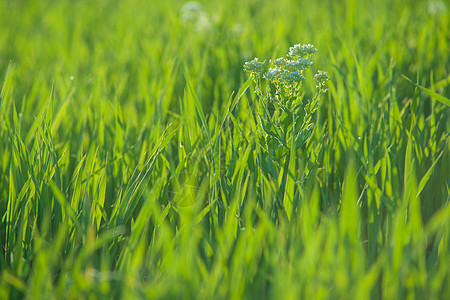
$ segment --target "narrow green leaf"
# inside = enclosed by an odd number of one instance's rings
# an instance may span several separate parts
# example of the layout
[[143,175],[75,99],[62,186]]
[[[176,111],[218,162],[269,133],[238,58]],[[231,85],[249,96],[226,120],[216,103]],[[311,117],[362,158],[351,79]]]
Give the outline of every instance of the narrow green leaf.
[[60,190],[58,186],[52,181],[49,182],[49,187],[50,187],[56,199],[72,221],[75,225],[77,229],[79,232],[83,232],[81,225],[78,220],[77,216],[75,212],[67,201],[64,195]]
[[433,171],[436,164],[444,153],[444,151],[442,151],[425,174],[422,178],[419,183],[418,190],[416,197],[419,197],[420,194],[424,188],[430,177]]
[[185,76],[187,84],[188,92],[194,101],[198,115],[201,121],[201,123],[206,133],[208,140],[208,142],[211,142],[211,138],[208,126],[206,122],[206,120],[202,107],[197,95],[187,74],[185,72]]
[[402,77],[416,86],[426,93],[431,97],[435,99],[448,106],[450,106],[450,99],[447,98],[439,94],[416,83],[415,83],[410,79],[404,75],[402,73]]

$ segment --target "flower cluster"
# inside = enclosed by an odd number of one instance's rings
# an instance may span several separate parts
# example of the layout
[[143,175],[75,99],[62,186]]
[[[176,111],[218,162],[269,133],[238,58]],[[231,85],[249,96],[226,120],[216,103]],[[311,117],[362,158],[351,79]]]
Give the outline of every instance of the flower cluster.
[[275,68],[269,68],[269,69],[263,76],[271,82],[275,82],[282,78],[283,74],[283,70],[281,68],[277,68],[277,67]]
[[312,62],[304,58],[300,58],[296,60],[291,60],[283,58],[279,58],[269,62],[273,68],[269,68],[267,72],[263,74],[263,77],[273,83],[283,83],[287,85],[291,85],[299,82],[305,79],[302,73],[302,71],[311,66]]
[[212,24],[210,20],[210,17],[205,10],[203,6],[199,2],[195,1],[188,1],[181,7],[180,12],[180,22],[184,24],[188,24],[192,25],[194,30],[198,32],[205,33],[212,29]]
[[243,67],[245,71],[249,72],[253,74],[258,74],[264,72],[263,63],[258,60],[259,59],[255,57],[254,59],[250,61],[245,63]]
[[297,57],[297,56],[301,58],[306,57],[316,52],[317,50],[313,45],[309,44],[301,45],[303,44],[298,44],[291,47],[290,46],[289,55],[289,56],[293,57]]
[[284,80],[287,85],[291,85],[295,83],[305,79],[305,76],[304,76],[297,71],[293,71],[289,73],[283,75],[282,78]]
[[[303,74],[303,70],[310,68],[313,63],[307,58],[318,50],[313,45],[309,44],[297,44],[290,48],[289,53],[284,57],[278,58],[274,60],[270,60],[268,70],[264,71],[263,61],[261,62],[256,58],[245,63],[243,67],[246,72],[249,72],[255,82],[260,81],[261,77],[276,85],[277,89],[282,88],[289,90],[296,90],[301,88],[301,82],[306,78]],[[326,91],[325,84],[328,79],[329,79],[325,72],[321,71],[315,76],[317,83],[320,93]]]
[[[302,72],[311,66],[312,62],[306,58],[318,50],[312,44],[301,45],[303,44],[297,44],[290,48],[289,52],[285,59],[284,57],[269,61],[269,66],[268,71],[264,72],[263,62],[260,62],[257,58],[245,63],[243,67],[245,71],[249,72],[252,76],[261,75],[270,82],[274,84],[280,84],[286,87],[291,87],[294,85],[298,85],[305,77]],[[319,86],[325,85],[323,84]]]
[[297,70],[303,70],[311,66],[312,62],[307,59],[303,58],[300,58],[296,60],[291,60],[283,58],[279,58],[273,61],[270,61],[274,66],[292,71]]
[[319,70],[317,74],[314,77],[316,81],[317,85],[316,86],[320,91],[321,92],[326,92],[327,90],[326,86],[326,82],[330,79],[326,72]]

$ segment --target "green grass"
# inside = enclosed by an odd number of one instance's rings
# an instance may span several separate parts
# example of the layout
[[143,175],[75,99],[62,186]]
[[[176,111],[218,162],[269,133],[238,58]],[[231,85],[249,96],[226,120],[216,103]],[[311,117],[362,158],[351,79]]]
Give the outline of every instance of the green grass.
[[[158,298],[397,299],[450,299],[450,106],[450,4],[443,10],[436,10],[438,1],[263,1],[253,0],[203,1],[203,11],[191,16],[182,10],[184,2],[174,0],[158,1],[35,1],[0,1],[0,298],[48,299],[53,298]],[[284,163],[272,157],[257,118],[258,98],[242,67],[247,60],[281,57],[296,43],[312,43],[320,50],[313,56],[313,71],[326,70],[332,79],[311,120],[314,125],[310,138]],[[314,81],[308,80],[304,97],[309,97]]]

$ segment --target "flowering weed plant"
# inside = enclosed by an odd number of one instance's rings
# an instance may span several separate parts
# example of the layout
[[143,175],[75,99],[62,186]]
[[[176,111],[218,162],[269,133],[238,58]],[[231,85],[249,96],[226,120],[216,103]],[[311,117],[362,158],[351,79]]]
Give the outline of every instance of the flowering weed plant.
[[310,58],[317,50],[312,44],[297,44],[290,48],[286,56],[269,61],[268,67],[257,58],[245,63],[243,67],[253,80],[257,101],[257,111],[259,127],[258,134],[259,142],[263,149],[260,160],[262,170],[274,176],[282,175],[278,198],[279,208],[283,204],[289,172],[295,181],[295,154],[305,143],[312,131],[312,116],[317,109],[320,98],[327,90],[326,83],[329,79],[327,73],[319,70],[314,77],[316,84],[316,92],[310,99],[306,99],[304,91],[305,70],[311,67],[313,63]]
[[289,53],[284,57],[269,61],[269,66],[267,70],[264,67],[264,63],[257,58],[244,64],[244,70],[249,73],[255,85],[255,90],[260,106],[259,116],[261,128],[263,132],[264,138],[268,141],[272,138],[276,140],[277,145],[273,150],[281,147],[289,150],[288,144],[293,137],[295,147],[299,148],[310,134],[311,125],[311,117],[318,107],[318,103],[322,94],[326,92],[326,83],[329,79],[327,73],[319,70],[315,76],[316,86],[317,90],[314,96],[310,99],[304,99],[303,82],[306,78],[303,72],[314,64],[308,58],[318,50],[313,45],[309,44],[304,45],[298,44],[290,48]]

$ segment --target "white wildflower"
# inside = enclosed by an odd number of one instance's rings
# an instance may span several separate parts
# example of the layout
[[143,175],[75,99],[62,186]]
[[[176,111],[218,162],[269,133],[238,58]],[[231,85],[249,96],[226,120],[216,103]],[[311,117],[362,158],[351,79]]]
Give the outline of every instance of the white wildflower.
[[285,66],[287,62],[287,60],[283,58],[278,58],[272,61],[271,59],[270,61],[273,65],[277,67],[281,67],[281,68]]
[[248,62],[245,62],[245,63],[243,67],[245,71],[252,73],[261,73],[264,71],[263,64],[263,63],[258,60],[259,59],[255,57],[254,59]]
[[296,60],[291,60],[283,58],[278,58],[270,61],[271,64],[277,68],[279,68],[290,72],[295,71],[301,71],[311,66],[312,62],[307,59],[303,58],[300,58]]
[[314,76],[317,82],[324,82],[329,80],[329,77],[326,72],[322,71],[323,70],[318,70],[317,74]]
[[428,13],[433,16],[445,15],[446,14],[447,8],[444,2],[439,0],[428,1]]
[[318,72],[314,77],[317,83],[316,88],[317,88],[322,92],[326,92],[327,90],[325,86],[326,86],[326,83],[330,78],[325,71],[318,70]]
[[287,85],[291,85],[305,79],[305,77],[297,72],[298,71],[294,71],[283,75],[282,77],[285,82]]
[[180,12],[180,18],[183,23],[187,23],[196,22],[201,16],[205,14],[205,12],[203,6],[198,2],[194,1],[191,1],[187,2],[181,7]]
[[193,1],[189,1],[182,6],[180,10],[180,19],[181,23],[188,24],[192,25],[195,30],[199,32],[203,32],[204,33],[211,29],[211,22],[209,17],[203,7],[199,2]]
[[[303,74],[305,69],[310,68],[313,62],[306,58],[311,54],[318,50],[312,45],[309,44],[305,45],[299,44],[290,48],[290,52],[286,56],[269,61],[269,68],[265,70],[263,66],[264,62],[260,62],[257,57],[245,63],[243,67],[245,71],[250,73],[255,81],[256,75],[261,76],[266,80],[275,85],[276,92],[279,92],[280,90],[287,91],[291,90],[294,94],[302,89],[301,81],[306,79]],[[326,91],[326,83],[329,79],[327,72],[320,71],[315,75],[316,85],[319,94]],[[273,87],[267,85],[267,90],[270,94]],[[260,90],[254,92],[262,93]]]
[[290,71],[300,71],[305,69],[311,66],[312,64],[312,62],[304,58],[300,58],[297,60],[286,60],[285,68]]
[[311,44],[304,44],[306,45],[301,44],[297,44],[292,47],[290,47],[289,54],[289,56],[293,57],[298,56],[302,58],[303,57],[305,57],[316,52],[318,50]]
[[282,76],[284,73],[284,71],[282,69],[278,68],[269,68],[269,70],[262,76],[268,80],[273,83],[279,81]]

